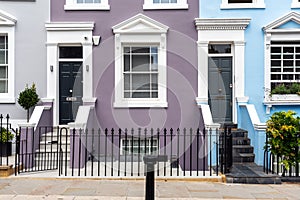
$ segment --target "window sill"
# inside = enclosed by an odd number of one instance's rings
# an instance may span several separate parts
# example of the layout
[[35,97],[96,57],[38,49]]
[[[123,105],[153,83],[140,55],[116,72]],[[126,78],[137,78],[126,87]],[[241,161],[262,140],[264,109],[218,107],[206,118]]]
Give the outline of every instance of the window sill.
[[13,97],[0,97],[0,104],[15,104],[16,103],[16,99]]
[[170,4],[172,5],[168,4],[144,4],[143,7],[144,10],[152,10],[167,9],[188,9],[188,4]]
[[72,4],[70,5],[64,5],[64,10],[110,10],[110,5],[94,5],[96,4],[91,5],[77,4]]
[[300,105],[300,96],[296,94],[277,95],[272,95],[268,100],[267,98],[264,102],[265,105]]
[[300,8],[300,3],[292,3],[291,6],[291,8]]
[[168,107],[168,103],[164,101],[136,101],[132,100],[134,101],[128,101],[114,102],[114,107],[117,108],[166,108]]
[[264,3],[257,4],[247,3],[243,3],[241,4],[237,3],[235,4],[221,4],[220,8],[223,9],[264,9],[266,7]]

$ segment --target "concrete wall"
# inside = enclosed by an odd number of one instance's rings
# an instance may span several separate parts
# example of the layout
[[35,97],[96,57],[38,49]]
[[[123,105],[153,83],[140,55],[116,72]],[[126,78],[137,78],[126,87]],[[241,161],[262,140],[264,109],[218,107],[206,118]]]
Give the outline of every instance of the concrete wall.
[[49,0],[37,0],[33,2],[9,1],[0,1],[0,9],[5,12],[17,18],[15,29],[15,92],[16,104],[0,104],[0,113],[6,114],[9,113],[12,119],[26,119],[26,112],[18,105],[17,100],[19,93],[25,88],[26,84],[32,85],[33,81],[36,85],[38,94],[41,98],[46,96],[46,44],[45,46],[46,39],[45,22],[49,21],[50,13],[50,5]]

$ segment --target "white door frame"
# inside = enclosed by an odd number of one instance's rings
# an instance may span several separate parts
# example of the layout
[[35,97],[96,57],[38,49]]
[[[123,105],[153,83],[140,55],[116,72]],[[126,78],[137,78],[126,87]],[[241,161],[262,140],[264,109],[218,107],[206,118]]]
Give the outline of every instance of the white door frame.
[[95,102],[95,98],[93,98],[93,83],[92,48],[92,31],[94,27],[94,22],[89,22],[67,23],[62,22],[58,23],[46,23],[47,37],[47,44],[46,42],[47,50],[47,99],[53,101],[53,125],[59,125],[59,46],[68,46],[81,45],[83,49],[83,103],[88,102]]
[[249,98],[245,96],[244,92],[245,88],[244,69],[245,45],[244,32],[246,28],[250,22],[250,19],[196,19],[195,23],[198,31],[198,97],[195,99],[198,105],[208,105],[208,47],[209,43],[215,43],[219,44],[230,43],[232,44],[232,50],[233,58],[232,62],[233,80],[233,122],[237,124],[237,108],[236,103],[247,103]]

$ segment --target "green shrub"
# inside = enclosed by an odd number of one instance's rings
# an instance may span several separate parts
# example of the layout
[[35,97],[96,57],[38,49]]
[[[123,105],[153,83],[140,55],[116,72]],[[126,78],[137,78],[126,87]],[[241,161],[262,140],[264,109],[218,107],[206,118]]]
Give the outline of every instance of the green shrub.
[[300,118],[294,115],[297,114],[293,111],[283,111],[274,113],[271,117],[267,122],[267,127],[266,132],[268,139],[266,143],[265,148],[269,148],[272,154],[282,157],[282,162],[287,170],[291,167],[295,165],[296,161],[300,162],[300,152],[297,153],[296,151],[300,145],[299,128]]
[[0,140],[1,143],[3,143],[11,141],[14,137],[14,135],[10,132],[12,131],[7,131],[7,129],[3,127],[1,128],[0,126],[1,131]]

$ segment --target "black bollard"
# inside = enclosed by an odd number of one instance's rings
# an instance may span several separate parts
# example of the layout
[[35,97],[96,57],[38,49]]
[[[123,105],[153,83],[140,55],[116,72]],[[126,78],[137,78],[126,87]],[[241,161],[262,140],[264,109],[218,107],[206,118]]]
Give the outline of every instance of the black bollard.
[[144,156],[143,160],[146,165],[146,189],[145,200],[154,200],[155,198],[155,183],[154,185],[155,176],[154,172],[155,170],[154,165],[158,162],[167,161],[167,156],[162,156],[146,155],[148,156]]

